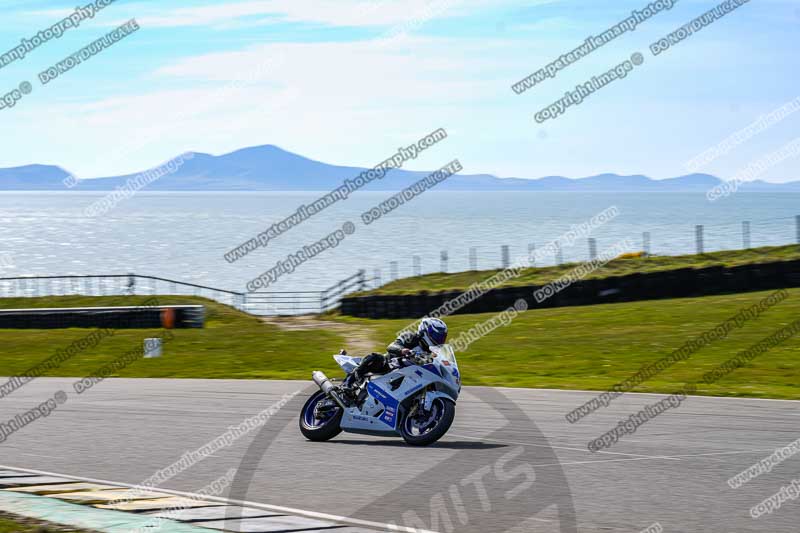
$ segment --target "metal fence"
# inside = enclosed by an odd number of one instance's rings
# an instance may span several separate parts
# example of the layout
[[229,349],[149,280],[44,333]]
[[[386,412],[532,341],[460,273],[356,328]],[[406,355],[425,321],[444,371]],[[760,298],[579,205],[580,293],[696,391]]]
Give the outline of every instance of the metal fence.
[[26,297],[72,295],[99,296],[128,295],[190,295],[208,298],[254,315],[262,316],[319,313],[335,309],[345,294],[375,288],[399,278],[439,272],[456,272],[505,268],[523,258],[533,258],[529,266],[544,266],[569,262],[580,262],[596,258],[602,250],[628,237],[640,251],[654,255],[678,255],[786,244],[800,243],[800,214],[798,216],[755,221],[742,221],[726,224],[686,226],[648,226],[636,234],[624,227],[603,228],[605,233],[565,245],[557,243],[550,258],[537,253],[536,243],[515,247],[503,243],[492,249],[485,247],[471,247],[457,251],[443,250],[435,257],[412,256],[402,261],[392,261],[386,269],[375,269],[373,277],[367,278],[364,269],[322,291],[300,291],[244,293],[152,276],[131,274],[9,277],[0,278],[0,297]]
[[319,313],[335,309],[346,294],[370,288],[372,280],[366,278],[365,271],[361,270],[355,274],[322,291],[268,292],[244,293],[152,276],[132,274],[100,275],[40,276],[7,277],[0,278],[0,297],[33,297],[78,295],[85,296],[160,295],[171,296],[195,296],[204,297],[230,306],[253,315],[264,316]]
[[401,261],[391,261],[386,269],[375,268],[373,276],[373,285],[377,287],[401,278],[433,273],[448,273],[506,268],[522,258],[531,258],[528,266],[546,266],[585,261],[594,259],[606,248],[628,237],[635,246],[634,251],[640,251],[650,255],[672,255],[701,254],[709,252],[791,244],[800,244],[800,216],[786,217],[764,220],[731,222],[726,224],[696,225],[652,225],[642,226],[643,231],[634,232],[627,226],[620,224],[610,224],[597,236],[588,237],[569,244],[556,241],[549,257],[537,252],[537,243],[541,248],[551,242],[533,243],[515,247],[503,243],[494,247],[476,246],[455,250],[443,250],[436,256],[413,255]]
[[291,315],[315,313],[321,313],[337,308],[342,297],[352,292],[361,291],[371,288],[371,280],[366,278],[365,270],[359,270],[357,273],[322,291],[266,292],[243,293],[244,302],[240,309],[251,314],[263,316],[272,315]]

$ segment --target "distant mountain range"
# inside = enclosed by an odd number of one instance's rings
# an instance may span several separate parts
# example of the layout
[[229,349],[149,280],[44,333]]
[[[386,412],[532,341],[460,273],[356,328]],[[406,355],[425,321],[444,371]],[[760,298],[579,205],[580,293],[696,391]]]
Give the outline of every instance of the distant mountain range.
[[[219,156],[195,152],[174,173],[165,175],[148,185],[146,190],[163,191],[218,191],[329,190],[341,184],[344,179],[356,177],[364,168],[330,165],[289,152],[271,144],[243,149]],[[555,176],[536,179],[500,178],[485,174],[472,175],[455,175],[436,187],[441,190],[504,191],[532,191],[659,192],[705,191],[722,182],[719,178],[706,174],[691,174],[669,179],[655,180],[642,175],[623,176],[615,174],[603,174],[577,179]],[[71,190],[62,183],[70,174],[60,167],[43,165],[29,165],[21,167],[0,169],[0,191],[89,191],[112,190],[123,185],[138,174],[82,180]],[[429,173],[394,169],[383,178],[368,185],[364,190],[400,190]],[[771,192],[800,191],[800,181],[778,184],[754,180],[743,185],[741,190]]]

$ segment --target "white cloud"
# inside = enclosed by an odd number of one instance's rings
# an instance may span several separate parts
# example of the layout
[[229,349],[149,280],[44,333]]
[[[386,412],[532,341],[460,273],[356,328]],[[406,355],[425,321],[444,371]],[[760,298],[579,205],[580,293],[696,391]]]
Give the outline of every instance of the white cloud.
[[[325,25],[354,27],[387,26],[406,23],[431,10],[436,10],[439,4],[461,4],[463,0],[253,0],[248,1],[178,7],[146,11],[136,17],[142,26],[152,27],[219,26],[231,27],[236,24],[312,23]],[[472,1],[477,4],[485,4],[484,0]],[[148,7],[140,3],[140,12]]]
[[[490,78],[499,64],[493,50],[501,44],[472,41],[405,37],[381,43],[375,41],[271,44],[230,53],[215,53],[189,58],[159,69],[147,77],[162,87],[174,85],[176,89],[149,90],[141,84],[136,93],[84,103],[51,104],[37,109],[38,118],[30,117],[34,123],[42,121],[44,116],[71,118],[49,120],[48,130],[56,137],[70,138],[68,131],[81,131],[97,152],[97,158],[75,157],[75,161],[59,161],[82,178],[136,171],[188,150],[218,153],[258,144],[278,144],[298,152],[332,162],[369,164],[369,154],[381,157],[387,146],[409,143],[439,127],[449,127],[468,102],[486,101],[496,95],[498,83]],[[125,131],[124,143],[119,143],[118,131]],[[474,72],[481,72],[481,81],[474,81]]]
[[48,17],[56,19],[60,19],[66,17],[75,12],[75,9],[45,9],[43,10],[28,11],[21,13],[24,15],[39,17]]
[[[197,5],[183,5],[176,7],[160,6],[157,10],[147,3],[127,4],[128,12],[144,27],[213,27],[219,29],[228,29],[237,27],[286,23],[306,23],[342,27],[385,27],[417,24],[421,20],[436,18],[461,17],[472,15],[486,9],[495,9],[519,4],[516,0],[249,0]],[[527,7],[547,5],[566,1],[562,0],[531,0],[526,3]],[[109,25],[118,25],[125,20],[121,19],[105,23]]]
[[566,17],[550,17],[527,23],[514,24],[510,27],[512,31],[530,32],[534,33],[545,32],[552,32],[568,30],[584,29],[585,25],[576,22]]

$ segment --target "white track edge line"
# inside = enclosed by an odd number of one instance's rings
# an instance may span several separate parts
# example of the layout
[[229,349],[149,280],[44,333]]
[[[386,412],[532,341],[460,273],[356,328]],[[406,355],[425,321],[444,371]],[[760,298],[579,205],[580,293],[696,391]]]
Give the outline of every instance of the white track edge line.
[[[598,395],[609,391],[607,390],[562,389],[509,387],[467,386],[463,388],[468,392],[470,387],[479,388],[493,388],[498,390],[511,391],[530,391],[545,392],[568,393],[590,393]],[[698,395],[687,395],[687,397],[696,398],[727,400],[762,401],[783,402],[789,402],[800,403],[800,400],[764,398],[741,397],[731,396]],[[629,392],[624,392],[620,397],[628,395],[655,396],[661,396],[670,395],[667,393]]]

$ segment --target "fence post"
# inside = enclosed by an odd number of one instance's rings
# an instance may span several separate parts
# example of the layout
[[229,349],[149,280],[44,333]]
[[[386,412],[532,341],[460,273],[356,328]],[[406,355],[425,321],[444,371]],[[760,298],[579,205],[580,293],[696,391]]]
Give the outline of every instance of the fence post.
[[342,293],[345,282],[345,280],[343,279],[336,284],[337,295]]
[[510,250],[508,245],[501,245],[501,254],[502,268],[507,269],[510,265]]
[[751,249],[751,229],[749,220],[742,222],[742,229],[743,249]]
[[798,244],[800,244],[800,215],[796,215],[795,219],[796,223],[796,239]]
[[588,240],[589,252],[589,256],[592,261],[596,259],[597,257],[597,246],[596,239],[594,238],[589,238]]
[[330,289],[330,286],[329,288],[322,291],[320,291],[320,307],[322,308],[322,312],[327,311],[328,305],[328,301],[329,297],[328,293]]
[[421,274],[421,257],[417,255],[412,256],[413,264],[413,272],[414,276],[420,276]]
[[560,242],[555,241],[557,242],[554,242],[555,250],[555,260],[557,265],[559,265],[563,264],[563,254]]
[[398,262],[396,261],[391,261],[390,264],[390,280],[392,281],[397,280],[399,276],[398,271]]
[[474,246],[469,249],[469,258],[470,270],[473,271],[477,271],[477,250]]
[[448,269],[448,252],[445,250],[441,252],[440,258],[441,262],[441,272],[447,273]]
[[535,266],[535,262],[536,248],[534,243],[529,243],[528,248],[528,262],[531,267]]
[[696,237],[696,248],[697,254],[704,254],[704,225],[696,225],[695,229]]

